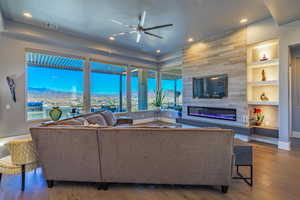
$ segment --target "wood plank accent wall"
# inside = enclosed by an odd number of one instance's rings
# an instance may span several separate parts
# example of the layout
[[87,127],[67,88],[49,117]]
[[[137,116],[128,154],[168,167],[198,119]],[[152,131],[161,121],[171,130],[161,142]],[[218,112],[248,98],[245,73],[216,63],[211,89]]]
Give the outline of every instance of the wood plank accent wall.
[[[182,69],[183,73],[183,118],[190,119],[240,126],[246,126],[248,113],[247,108],[247,96],[246,89],[247,85],[246,54],[246,29],[243,28],[235,31],[226,33],[221,36],[216,36],[205,41],[193,44],[183,50],[183,65]],[[199,77],[211,75],[218,75],[220,74],[228,74],[228,97],[221,99],[203,99],[193,98],[192,89],[192,81],[193,77]],[[188,116],[187,115],[187,106],[203,106],[210,107],[233,108],[237,109],[237,122]]]

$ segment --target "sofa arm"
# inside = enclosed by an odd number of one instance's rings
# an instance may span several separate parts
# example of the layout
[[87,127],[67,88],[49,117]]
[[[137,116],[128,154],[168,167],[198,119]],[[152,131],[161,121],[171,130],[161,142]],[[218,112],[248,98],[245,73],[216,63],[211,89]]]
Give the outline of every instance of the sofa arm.
[[125,124],[129,124],[132,125],[133,123],[133,119],[131,118],[126,118],[122,117],[124,118],[117,118],[117,125]]

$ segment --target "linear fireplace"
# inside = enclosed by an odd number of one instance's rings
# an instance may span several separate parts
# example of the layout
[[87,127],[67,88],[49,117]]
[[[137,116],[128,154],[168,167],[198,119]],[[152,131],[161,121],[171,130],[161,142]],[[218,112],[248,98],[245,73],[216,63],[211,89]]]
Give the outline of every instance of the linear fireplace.
[[207,107],[189,106],[187,108],[187,114],[190,116],[201,117],[217,119],[225,120],[236,121],[236,109],[223,108]]

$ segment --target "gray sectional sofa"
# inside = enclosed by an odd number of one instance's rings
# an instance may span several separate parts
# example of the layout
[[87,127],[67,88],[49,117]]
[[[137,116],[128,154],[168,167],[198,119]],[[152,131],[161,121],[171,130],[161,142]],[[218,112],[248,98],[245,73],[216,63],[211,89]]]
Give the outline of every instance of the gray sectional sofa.
[[232,130],[213,128],[172,128],[121,126],[107,126],[95,127],[79,125],[58,125],[57,122],[55,124],[47,123],[30,129],[32,137],[37,149],[42,168],[49,187],[52,187],[54,181],[71,181],[96,182],[101,185],[105,185],[109,183],[138,183],[161,184],[206,185],[214,185],[221,186],[223,192],[227,192],[228,187],[231,182],[231,173],[233,149],[233,138],[234,134]]

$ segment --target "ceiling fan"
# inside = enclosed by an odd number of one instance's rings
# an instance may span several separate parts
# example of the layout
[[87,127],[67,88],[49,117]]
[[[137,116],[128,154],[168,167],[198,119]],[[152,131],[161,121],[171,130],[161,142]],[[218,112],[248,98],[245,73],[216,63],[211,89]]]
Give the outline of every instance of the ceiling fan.
[[146,15],[146,11],[144,11],[138,18],[138,22],[137,26],[129,25],[128,25],[116,20],[110,20],[114,23],[121,25],[130,29],[132,30],[124,32],[123,32],[111,35],[114,37],[115,37],[127,34],[137,34],[136,41],[138,43],[139,43],[142,36],[142,34],[147,34],[147,35],[161,39],[163,39],[163,37],[152,33],[148,32],[149,31],[162,28],[173,26],[173,24],[168,24],[151,27],[145,28],[144,27]]

